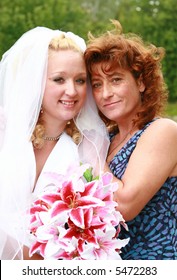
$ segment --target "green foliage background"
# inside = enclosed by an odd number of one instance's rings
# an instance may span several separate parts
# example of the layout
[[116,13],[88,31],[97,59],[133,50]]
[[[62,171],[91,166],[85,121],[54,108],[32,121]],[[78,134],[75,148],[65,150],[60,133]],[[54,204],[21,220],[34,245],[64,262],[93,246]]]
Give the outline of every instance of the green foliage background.
[[137,33],[142,36],[144,40],[165,48],[166,54],[163,65],[163,71],[169,90],[169,101],[173,102],[177,100],[177,23],[177,5],[176,0],[88,0],[4,0],[0,0],[0,58],[6,50],[10,48],[15,41],[26,31],[37,26],[45,26],[54,29],[60,29],[64,31],[72,31],[81,36],[87,40],[87,35],[88,31],[98,34],[111,27],[109,19],[118,19],[122,24],[124,31]]

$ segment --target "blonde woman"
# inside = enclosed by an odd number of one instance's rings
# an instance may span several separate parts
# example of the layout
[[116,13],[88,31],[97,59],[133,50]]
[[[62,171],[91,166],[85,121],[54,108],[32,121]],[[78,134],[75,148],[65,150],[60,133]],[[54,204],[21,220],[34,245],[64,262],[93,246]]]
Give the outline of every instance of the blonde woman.
[[[90,93],[83,53],[85,49],[85,43],[83,39],[70,32],[64,32],[43,27],[36,27],[23,35],[3,56],[0,65],[0,103],[4,116],[4,122],[1,127],[0,171],[0,229],[1,233],[0,250],[1,259],[29,259],[28,250],[29,242],[27,234],[28,221],[25,214],[33,198],[38,192],[42,192],[45,182],[45,172],[54,172],[65,174],[70,164],[81,162],[90,162],[98,166],[94,161],[97,153],[99,162],[101,163],[100,150],[100,143],[97,127],[100,131],[100,139],[104,139],[106,135],[103,124],[99,118]],[[42,258],[36,254],[32,259]],[[93,151],[95,157],[89,158]],[[91,128],[91,141],[89,134]]]

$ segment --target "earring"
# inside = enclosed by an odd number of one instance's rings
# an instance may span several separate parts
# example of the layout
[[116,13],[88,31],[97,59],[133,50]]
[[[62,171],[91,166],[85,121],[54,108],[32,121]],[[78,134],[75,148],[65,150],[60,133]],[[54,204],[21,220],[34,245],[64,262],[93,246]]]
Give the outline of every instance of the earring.
[[72,123],[69,121],[68,120],[67,125],[70,125]]
[[43,114],[43,110],[41,106],[40,113]]

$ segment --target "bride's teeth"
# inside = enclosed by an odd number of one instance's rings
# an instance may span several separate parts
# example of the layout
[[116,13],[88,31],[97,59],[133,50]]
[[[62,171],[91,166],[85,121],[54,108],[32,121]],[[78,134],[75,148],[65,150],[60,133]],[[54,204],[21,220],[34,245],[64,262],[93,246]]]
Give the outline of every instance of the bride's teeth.
[[67,101],[62,101],[61,100],[62,104],[69,105],[74,105],[74,101],[71,102]]

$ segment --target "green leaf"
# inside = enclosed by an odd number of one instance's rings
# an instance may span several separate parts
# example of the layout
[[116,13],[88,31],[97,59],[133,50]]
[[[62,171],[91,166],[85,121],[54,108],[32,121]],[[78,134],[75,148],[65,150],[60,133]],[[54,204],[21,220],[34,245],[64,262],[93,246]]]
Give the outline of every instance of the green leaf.
[[93,180],[93,176],[92,172],[93,168],[90,168],[86,170],[83,175],[87,182],[91,182]]

